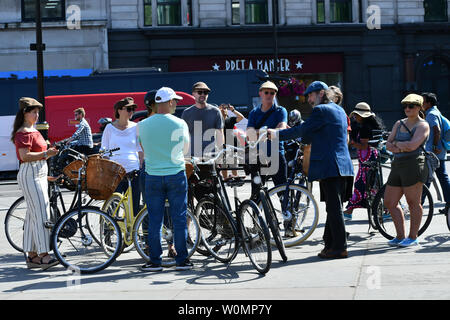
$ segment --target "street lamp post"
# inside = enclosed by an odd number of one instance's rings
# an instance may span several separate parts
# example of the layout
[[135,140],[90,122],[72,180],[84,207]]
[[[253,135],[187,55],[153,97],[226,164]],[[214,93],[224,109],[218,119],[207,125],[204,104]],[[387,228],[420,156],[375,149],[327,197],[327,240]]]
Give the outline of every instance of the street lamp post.
[[276,76],[278,73],[278,46],[277,27],[277,19],[278,13],[277,15],[278,9],[277,11],[278,5],[278,1],[276,0],[272,0],[272,23],[273,29],[274,49],[274,55],[275,63],[274,61],[275,71]]
[[36,43],[30,45],[30,50],[36,51],[37,63],[37,87],[38,101],[44,106],[41,110],[39,119],[41,120],[37,125],[37,129],[42,133],[45,139],[47,138],[48,125],[45,118],[45,104],[44,81],[44,74],[43,55],[43,51],[45,51],[45,45],[42,41],[42,28],[41,5],[41,0],[35,0],[35,11],[36,33]]

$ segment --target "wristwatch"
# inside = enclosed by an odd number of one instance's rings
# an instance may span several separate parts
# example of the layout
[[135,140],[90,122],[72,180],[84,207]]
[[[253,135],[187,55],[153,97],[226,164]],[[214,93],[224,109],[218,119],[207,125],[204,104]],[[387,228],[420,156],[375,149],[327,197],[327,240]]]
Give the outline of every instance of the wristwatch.
[[47,151],[44,151],[44,159],[47,159]]

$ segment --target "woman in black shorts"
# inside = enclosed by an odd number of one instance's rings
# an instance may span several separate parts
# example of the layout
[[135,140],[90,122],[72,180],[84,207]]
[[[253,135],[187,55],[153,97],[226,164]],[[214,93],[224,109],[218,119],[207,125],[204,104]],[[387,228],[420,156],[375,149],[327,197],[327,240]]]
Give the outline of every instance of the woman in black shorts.
[[[403,99],[401,103],[407,118],[397,121],[394,125],[386,145],[388,150],[394,153],[394,159],[392,163],[391,170],[384,195],[384,204],[391,214],[396,229],[397,237],[389,241],[389,245],[405,247],[411,246],[419,244],[417,238],[423,211],[420,201],[423,187],[423,184],[427,181],[428,172],[421,146],[425,144],[429,134],[429,124],[420,116],[423,99],[420,95],[410,94]],[[405,238],[405,221],[402,209],[399,204],[399,200],[404,194],[409,207],[411,218],[409,235]],[[406,125],[411,132],[410,134],[404,125]]]

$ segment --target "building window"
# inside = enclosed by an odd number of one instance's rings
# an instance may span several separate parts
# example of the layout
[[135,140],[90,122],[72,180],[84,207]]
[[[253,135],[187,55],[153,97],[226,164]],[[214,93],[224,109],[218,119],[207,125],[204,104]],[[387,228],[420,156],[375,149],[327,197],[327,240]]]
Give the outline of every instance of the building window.
[[353,22],[353,2],[356,0],[331,0],[327,1],[323,0],[316,0],[316,23],[349,23]]
[[239,25],[240,23],[240,0],[232,0],[232,24],[235,25]]
[[325,23],[325,5],[324,0],[317,0],[317,23]]
[[144,0],[144,26],[152,26],[153,22],[152,15],[152,0]]
[[[229,6],[231,4],[231,25],[256,25],[267,24],[271,23],[272,5],[272,1],[277,1],[277,6],[281,0],[227,0]],[[278,18],[277,16],[277,24],[278,22]]]
[[352,22],[352,0],[330,0],[330,22]]
[[423,4],[425,11],[424,21],[427,22],[444,22],[448,21],[447,4],[447,0],[423,0]]
[[157,0],[157,24],[160,26],[181,26],[181,5],[180,0]]
[[192,0],[143,0],[144,8],[144,26],[192,26]]
[[245,0],[245,24],[268,24],[268,0]]
[[[52,21],[65,20],[65,0],[41,0],[41,17],[42,21]],[[36,0],[22,0],[22,21],[35,21],[35,12]]]

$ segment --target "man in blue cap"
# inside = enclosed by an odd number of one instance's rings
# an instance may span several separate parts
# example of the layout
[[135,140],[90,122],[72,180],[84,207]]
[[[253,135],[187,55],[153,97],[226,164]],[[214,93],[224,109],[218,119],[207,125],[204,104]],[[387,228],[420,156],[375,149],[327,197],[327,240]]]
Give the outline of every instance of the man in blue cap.
[[327,217],[323,239],[326,247],[317,255],[323,259],[348,258],[345,226],[343,218],[342,207],[346,189],[346,177],[354,175],[352,163],[347,144],[347,118],[343,109],[332,101],[333,94],[326,84],[320,81],[314,81],[309,85],[304,94],[307,98],[308,103],[312,105],[313,110],[309,118],[302,123],[289,129],[277,131],[269,129],[268,136],[271,140],[278,136],[280,141],[302,137],[302,142],[311,143],[311,153],[308,181],[318,180],[320,184],[322,197],[326,204]]

